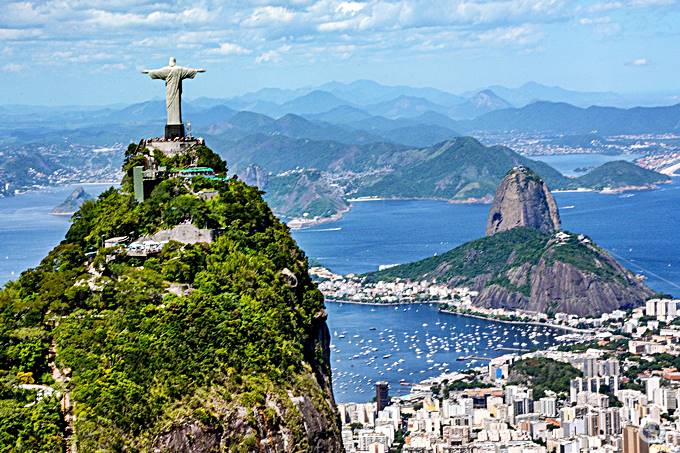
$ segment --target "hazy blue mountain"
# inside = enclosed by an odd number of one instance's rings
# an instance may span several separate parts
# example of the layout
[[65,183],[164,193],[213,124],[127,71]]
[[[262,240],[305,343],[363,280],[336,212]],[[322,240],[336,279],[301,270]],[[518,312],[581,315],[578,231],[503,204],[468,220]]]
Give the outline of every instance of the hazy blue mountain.
[[210,126],[227,122],[234,118],[239,113],[223,104],[221,105],[217,105],[201,110],[193,111],[192,109],[184,114],[184,121],[187,126],[191,125],[192,132],[195,134],[202,131],[206,131]]
[[275,124],[276,120],[266,115],[248,111],[240,111],[230,119],[229,123],[244,130],[253,131],[262,128],[270,127]]
[[510,88],[498,85],[487,87],[492,91],[515,106],[522,106],[539,101],[563,102],[585,107],[593,105],[620,105],[625,102],[621,95],[613,92],[585,92],[569,90],[556,86],[548,86],[532,81],[524,84],[516,88]]
[[372,115],[358,108],[347,105],[342,105],[325,112],[308,115],[304,115],[311,120],[323,121],[338,124],[345,124],[364,120],[370,118]]
[[326,112],[337,107],[347,105],[347,101],[340,99],[331,93],[326,91],[316,90],[302,96],[289,101],[281,105],[280,110],[286,113],[305,114],[312,114]]
[[428,111],[410,120],[418,124],[430,125],[434,125],[450,129],[456,130],[458,127],[458,122],[447,115],[440,113],[432,111]]
[[[145,123],[154,122],[164,119],[167,115],[166,110],[165,101],[161,100],[152,100],[130,105],[120,110],[107,111],[103,111],[104,115],[99,115],[100,112],[95,112],[96,118],[100,123],[132,123],[141,122]],[[184,109],[191,109],[191,107],[187,104]]]
[[444,106],[432,102],[424,98],[406,96],[403,95],[393,99],[376,104],[364,106],[364,109],[371,114],[388,118],[410,118],[418,116],[429,111],[433,111],[445,114],[448,109]]
[[214,107],[228,104],[228,100],[224,98],[202,97],[198,97],[198,98],[183,100],[183,102],[187,102],[192,104],[195,108],[204,109],[208,109]]
[[514,107],[509,102],[495,94],[492,90],[487,89],[479,92],[472,96],[464,103],[451,107],[448,111],[448,115],[453,118],[466,119],[474,118],[486,113],[497,110]]
[[258,101],[263,101],[275,104],[281,104],[310,92],[312,89],[308,88],[292,89],[287,89],[267,87],[255,91],[231,98],[230,97],[230,102],[252,103]]
[[292,114],[288,114],[276,120],[273,128],[262,128],[258,131],[273,134],[280,134],[300,138],[307,138],[315,140],[332,140],[344,143],[365,143],[379,141],[383,141],[380,136],[364,131],[347,128],[323,122],[312,122],[300,116]]
[[385,85],[369,80],[358,80],[350,83],[330,82],[322,85],[317,89],[328,91],[341,98],[358,105],[364,105],[375,104],[388,101],[402,96],[422,98],[434,103],[446,106],[451,106],[466,101],[462,97],[442,90],[426,87],[392,86]]
[[414,147],[425,147],[429,146],[459,137],[461,134],[451,129],[435,125],[429,125],[418,124],[410,126],[406,126],[398,128],[381,133],[381,135],[385,140]]
[[399,128],[420,124],[415,119],[407,118],[390,119],[382,116],[372,116],[358,121],[353,121],[347,124],[347,126],[380,134]]
[[386,166],[392,166],[399,162],[413,162],[412,155],[417,155],[418,151],[406,146],[392,143],[370,143],[362,145],[347,144],[329,140],[313,140],[276,135],[256,134],[244,138],[236,143],[220,148],[220,155],[228,161],[232,171],[238,172],[250,165],[255,164],[275,174],[299,168],[312,168],[325,171],[347,171],[360,172]]
[[220,143],[232,142],[240,140],[249,135],[255,134],[278,135],[315,140],[331,140],[343,143],[367,143],[385,140],[382,136],[362,130],[341,126],[319,121],[310,121],[299,115],[287,114],[278,119],[274,119],[265,115],[252,112],[238,112],[226,121],[212,124],[206,132]]
[[471,121],[462,123],[460,127],[470,131],[518,131],[539,133],[582,134],[594,133],[604,135],[677,132],[680,127],[680,104],[666,107],[639,107],[628,109],[609,107],[597,107],[581,108],[565,103],[537,102],[521,108],[499,110],[485,114]]
[[283,114],[280,105],[269,101],[263,100],[245,101],[238,99],[230,99],[224,104],[237,111],[248,111],[262,114],[273,117],[277,117]]

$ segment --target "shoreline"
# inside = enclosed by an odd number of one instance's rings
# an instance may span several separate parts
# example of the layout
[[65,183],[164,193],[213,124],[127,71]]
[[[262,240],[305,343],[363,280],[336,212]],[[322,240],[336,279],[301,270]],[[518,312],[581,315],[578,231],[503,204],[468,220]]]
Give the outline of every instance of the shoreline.
[[99,182],[71,182],[67,183],[50,185],[40,186],[34,187],[23,191],[17,192],[13,192],[9,193],[6,197],[12,197],[41,192],[48,190],[59,189],[75,186],[92,186],[105,185],[120,186],[120,181],[103,181]]
[[588,329],[581,329],[573,327],[537,321],[521,321],[505,320],[468,313],[464,313],[442,309],[439,309],[441,313],[464,316],[480,319],[489,320],[509,324],[516,324],[540,326],[548,327],[572,332],[577,333],[593,333],[593,331]]
[[[522,321],[504,320],[485,316],[480,314],[464,313],[438,308],[439,312],[444,314],[455,315],[472,318],[495,322],[510,324],[514,324],[531,325],[547,327],[578,333],[593,333],[593,331],[588,329],[581,329],[573,327],[560,325],[537,321]],[[448,305],[448,301],[423,301],[401,302],[380,303],[374,302],[343,301],[332,299],[327,299],[324,301],[339,304],[347,304],[373,306],[383,306],[390,307],[406,305],[421,305],[425,304],[442,305]]]
[[304,218],[294,218],[285,223],[292,230],[302,230],[325,224],[330,223],[341,220],[347,212],[348,213],[351,209],[351,205],[346,208],[340,211],[332,216],[328,217],[324,217],[313,220],[307,220]]
[[[492,197],[471,198],[461,199],[451,199],[435,197],[391,197],[368,196],[347,199],[350,204],[347,209],[339,212],[330,217],[324,217],[317,220],[310,221],[306,221],[302,218],[294,218],[285,223],[292,229],[299,230],[337,221],[342,219],[344,215],[350,212],[352,208],[352,203],[361,203],[381,201],[439,201],[451,204],[490,204],[492,201]],[[668,181],[663,181],[647,185],[637,186],[626,186],[615,188],[592,189],[588,188],[564,189],[557,189],[551,190],[551,193],[597,193],[605,195],[617,195],[628,192],[637,192],[651,190],[658,190],[660,184],[672,184],[672,180]]]

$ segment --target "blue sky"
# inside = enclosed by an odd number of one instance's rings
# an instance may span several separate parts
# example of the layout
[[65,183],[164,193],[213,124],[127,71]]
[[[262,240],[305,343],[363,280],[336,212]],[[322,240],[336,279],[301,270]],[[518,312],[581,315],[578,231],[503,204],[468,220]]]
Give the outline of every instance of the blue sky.
[[550,0],[380,0],[358,1],[316,0],[271,1],[267,0],[84,0],[12,1],[0,0],[0,103],[45,104],[100,104],[139,101],[163,95],[161,85],[139,74],[140,69],[163,66],[173,54],[181,65],[207,68],[208,72],[185,84],[185,96],[227,97],[267,86],[300,87],[336,80],[372,79],[384,83],[436,87],[457,93],[494,84],[516,86],[530,80],[572,89],[637,92],[680,89],[680,3],[673,0],[606,0],[584,1]]

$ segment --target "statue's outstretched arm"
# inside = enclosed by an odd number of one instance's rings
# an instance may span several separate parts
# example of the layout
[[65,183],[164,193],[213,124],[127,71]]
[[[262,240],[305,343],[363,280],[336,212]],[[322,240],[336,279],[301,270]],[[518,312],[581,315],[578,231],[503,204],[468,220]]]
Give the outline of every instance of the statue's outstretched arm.
[[152,79],[164,79],[168,76],[169,72],[170,71],[166,68],[160,68],[162,69],[150,70],[143,70],[142,73],[147,74]]

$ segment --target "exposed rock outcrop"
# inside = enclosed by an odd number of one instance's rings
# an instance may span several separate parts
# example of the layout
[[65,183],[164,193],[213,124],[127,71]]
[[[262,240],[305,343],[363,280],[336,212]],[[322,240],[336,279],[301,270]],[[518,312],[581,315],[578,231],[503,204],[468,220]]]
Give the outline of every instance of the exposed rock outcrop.
[[265,189],[267,185],[269,180],[269,176],[267,172],[261,167],[257,165],[253,164],[248,166],[247,166],[245,170],[241,176],[242,180],[248,185],[255,186],[261,189]]
[[51,214],[54,215],[60,215],[69,216],[74,214],[82,205],[86,201],[92,199],[92,196],[86,192],[82,187],[78,187],[60,204],[52,209]]
[[492,206],[487,219],[486,234],[488,236],[517,227],[529,227],[545,233],[550,233],[560,229],[560,219],[556,203],[544,181],[537,174],[525,167],[519,166],[512,169],[501,182],[496,191]]
[[626,309],[639,306],[654,295],[654,291],[644,285],[643,281],[621,265],[604,250],[593,243],[589,237],[560,231],[549,235],[527,227],[519,227],[467,243],[445,253],[419,262],[402,265],[368,275],[368,280],[375,281],[399,278],[417,281],[435,279],[448,282],[450,286],[465,286],[480,292],[473,304],[485,307],[515,309],[546,313],[560,312],[582,316],[596,316],[619,309]]
[[314,319],[313,328],[315,332],[310,343],[305,346],[309,368],[305,374],[290,377],[292,386],[287,390],[273,387],[267,388],[265,400],[259,409],[250,409],[235,395],[228,395],[216,388],[196,396],[211,415],[207,420],[198,420],[191,418],[176,420],[156,436],[153,443],[153,452],[194,453],[237,451],[284,453],[302,451],[321,453],[340,453],[345,451],[340,440],[339,421],[332,393],[330,373],[330,335],[326,322],[326,312],[322,309]]
[[[576,238],[570,238],[572,244],[566,244],[564,240],[550,239],[536,262],[514,267],[512,258],[505,263],[506,270],[493,278],[494,283],[487,286],[478,281],[476,286],[480,293],[475,303],[483,307],[518,309],[547,313],[561,312],[582,316],[596,316],[618,309],[626,309],[638,306],[654,295],[653,291],[644,285],[641,280],[623,267],[603,250],[594,245],[584,237],[580,241]],[[560,247],[570,247],[568,254],[562,254]]]
[[140,237],[135,241],[141,243],[147,241],[163,242],[166,241],[176,241],[184,244],[211,243],[214,239],[215,231],[211,229],[201,229],[190,223],[184,223],[175,226],[170,229],[166,229],[159,231],[152,235]]

